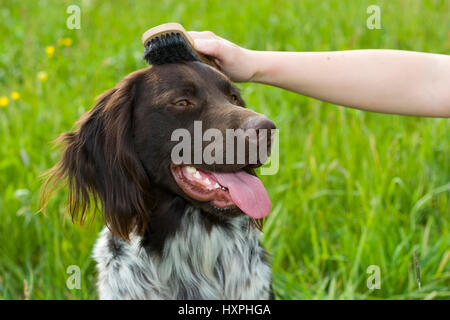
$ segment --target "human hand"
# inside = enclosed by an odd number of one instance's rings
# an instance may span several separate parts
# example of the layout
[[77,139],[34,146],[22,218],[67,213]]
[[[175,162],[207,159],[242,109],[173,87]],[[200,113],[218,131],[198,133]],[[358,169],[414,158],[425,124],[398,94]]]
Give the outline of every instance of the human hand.
[[220,70],[230,77],[232,81],[242,82],[251,81],[256,72],[256,69],[252,60],[252,51],[241,47],[231,42],[216,35],[212,32],[208,31],[199,32],[195,31],[189,31],[188,33],[194,41],[195,49],[204,54],[213,58]]

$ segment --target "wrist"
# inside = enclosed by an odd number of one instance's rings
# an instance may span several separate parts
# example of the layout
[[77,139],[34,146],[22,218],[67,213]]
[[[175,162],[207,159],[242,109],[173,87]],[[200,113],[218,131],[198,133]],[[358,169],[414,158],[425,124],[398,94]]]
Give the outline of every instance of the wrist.
[[264,82],[267,77],[269,70],[268,66],[264,61],[264,54],[266,54],[262,51],[248,50],[246,48],[248,57],[247,59],[250,69],[250,78],[247,80],[250,82]]

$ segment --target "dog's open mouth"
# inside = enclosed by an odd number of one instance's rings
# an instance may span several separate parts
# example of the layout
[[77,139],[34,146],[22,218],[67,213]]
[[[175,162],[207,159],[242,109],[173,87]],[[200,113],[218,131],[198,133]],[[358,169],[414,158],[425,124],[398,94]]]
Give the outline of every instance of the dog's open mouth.
[[270,210],[271,205],[270,200],[263,184],[257,177],[242,170],[230,173],[218,172],[210,172],[202,170],[186,165],[178,165],[172,164],[170,168],[176,182],[186,195],[197,201],[206,202],[210,202],[215,206],[219,208],[228,208],[236,206],[249,216],[256,219],[262,218],[268,215]]

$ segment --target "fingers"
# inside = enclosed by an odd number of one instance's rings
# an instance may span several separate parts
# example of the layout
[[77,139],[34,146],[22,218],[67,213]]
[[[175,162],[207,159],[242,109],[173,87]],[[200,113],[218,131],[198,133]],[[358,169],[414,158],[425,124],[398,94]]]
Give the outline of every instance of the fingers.
[[195,39],[194,42],[195,49],[196,49],[202,53],[208,55],[213,56],[220,59],[220,58],[223,53],[223,44],[221,40],[201,39]]
[[204,31],[200,32],[196,31],[188,31],[188,33],[194,40],[197,39],[220,39],[220,37],[219,37],[212,32],[210,31]]
[[213,56],[220,59],[221,52],[222,48],[222,43],[220,43],[224,40],[217,36],[211,31],[204,31],[200,32],[194,31],[189,31],[188,33],[194,41],[194,45],[195,49],[204,54],[208,55]]

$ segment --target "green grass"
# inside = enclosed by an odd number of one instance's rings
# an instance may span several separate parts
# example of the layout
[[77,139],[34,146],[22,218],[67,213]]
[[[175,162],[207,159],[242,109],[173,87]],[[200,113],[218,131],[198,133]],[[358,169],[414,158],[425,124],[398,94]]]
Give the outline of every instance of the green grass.
[[[188,29],[211,30],[243,46],[255,49],[313,51],[370,48],[390,48],[445,53],[450,53],[450,1],[213,1],[207,2],[185,1],[16,1],[2,0],[0,7],[0,96],[10,96],[11,92],[18,91],[22,97],[0,110],[0,299],[95,299],[95,265],[89,254],[102,224],[100,216],[90,225],[81,227],[64,218],[65,190],[60,191],[51,202],[45,215],[37,213],[38,192],[42,182],[38,177],[58,160],[59,152],[50,144],[59,134],[70,129],[75,121],[93,105],[94,97],[113,86],[129,72],[144,67],[140,37],[147,28],[169,21],[179,21]],[[450,124],[448,119],[428,119],[366,113],[339,107],[270,87],[256,84],[242,84],[241,88],[248,105],[272,118],[280,130],[280,169],[278,175],[262,177],[273,203],[273,210],[265,226],[264,244],[273,255],[274,288],[278,299],[450,299],[450,140]],[[371,4],[380,4],[382,30],[367,30],[366,25],[366,7]],[[66,6],[77,3],[81,8],[81,30],[66,29]],[[79,265],[82,271],[81,290],[69,290],[66,286],[68,265]],[[366,285],[366,268],[377,264],[381,270],[381,289],[370,291]],[[419,254],[422,289],[418,288],[414,272],[413,250]],[[58,46],[58,38],[71,37],[73,44],[67,47]],[[46,71],[49,79],[42,84],[36,77],[39,71]],[[45,47],[52,45],[56,48],[53,57],[47,58]]]

